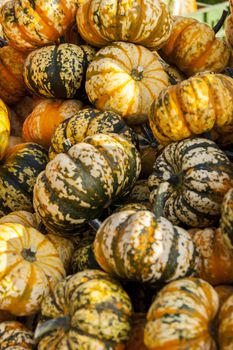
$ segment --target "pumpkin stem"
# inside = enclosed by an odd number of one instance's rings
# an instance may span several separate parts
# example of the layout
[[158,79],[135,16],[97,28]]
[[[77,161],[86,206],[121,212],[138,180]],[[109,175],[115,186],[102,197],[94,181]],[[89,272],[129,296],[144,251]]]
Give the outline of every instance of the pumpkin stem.
[[168,197],[168,188],[171,186],[169,182],[162,182],[158,187],[156,196],[155,201],[153,206],[153,210],[154,214],[157,219],[164,215],[164,206],[166,201]]
[[39,340],[53,331],[58,329],[61,328],[66,332],[70,329],[70,321],[71,323],[70,316],[68,315],[66,316],[57,318],[46,321],[39,325],[37,327],[35,331],[34,338],[37,343]]
[[89,226],[95,230],[95,231],[99,231],[98,230],[100,227],[102,223],[100,220],[96,219],[92,220],[88,222]]
[[143,131],[145,136],[150,143],[150,146],[154,148],[157,148],[158,144],[157,140],[155,139],[151,130],[147,123],[143,123],[141,126],[141,127]]
[[222,16],[221,17],[218,22],[213,28],[213,29],[215,33],[216,35],[222,27],[226,19],[229,14],[230,13],[226,10],[223,10]]
[[36,260],[36,251],[32,248],[24,248],[21,253],[21,254],[26,261],[31,262],[35,262]]
[[3,38],[1,36],[0,39],[0,48],[1,48],[8,45],[7,41]]

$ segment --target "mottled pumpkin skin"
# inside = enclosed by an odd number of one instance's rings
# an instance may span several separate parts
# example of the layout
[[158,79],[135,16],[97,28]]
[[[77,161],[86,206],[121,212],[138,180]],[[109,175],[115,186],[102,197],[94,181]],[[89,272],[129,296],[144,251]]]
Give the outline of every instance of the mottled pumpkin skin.
[[23,68],[23,76],[25,84],[29,91],[32,93],[42,97],[62,99],[73,98],[82,84],[82,82],[85,77],[86,70],[95,53],[95,49],[87,45],[79,46],[72,44],[63,44],[59,45],[54,45],[43,47],[32,52],[28,55]]
[[130,192],[140,173],[140,160],[139,155],[135,147],[124,138],[116,134],[98,134],[86,138],[81,142],[71,147],[67,153],[60,153],[52,160],[48,164],[45,170],[38,177],[34,189],[34,207],[36,211],[40,216],[44,224],[47,228],[55,233],[74,232],[82,225],[93,219],[98,218],[104,207],[108,206],[111,201]]
[[8,311],[13,314],[19,316],[27,316],[35,313],[39,311],[42,300],[52,287],[53,289],[57,283],[65,277],[65,271],[56,249],[50,241],[42,234],[33,228],[14,223],[6,223],[0,225],[0,239],[2,243],[0,247],[0,309]]
[[95,56],[93,60],[87,69],[86,82],[85,86],[88,97],[92,104],[99,110],[111,110],[121,115],[126,119],[128,123],[136,124],[146,120],[149,112],[149,108],[152,102],[158,95],[160,91],[169,85],[168,77],[157,57],[154,56],[152,52],[142,46],[121,42],[114,42],[111,45],[101,49]]
[[147,314],[147,321],[144,333],[144,342],[148,349],[153,350],[183,349],[194,350],[216,350],[217,347],[211,333],[211,325],[217,313],[219,304],[218,295],[212,286],[203,280],[191,278],[185,278],[171,283],[166,286],[158,293]]
[[113,214],[104,221],[97,232],[94,244],[94,253],[97,261],[104,271],[123,279],[153,284],[157,284],[167,282],[181,277],[193,275],[197,270],[198,259],[196,250],[188,232],[178,227],[173,226],[169,221],[162,217],[156,219],[155,215],[150,211],[142,210],[139,211],[133,210],[123,211]]
[[35,142],[47,148],[49,148],[51,142],[51,138],[56,127],[63,121],[71,117],[79,111],[82,107],[82,102],[77,100],[56,100],[46,99],[38,104],[24,122],[23,127],[22,135],[25,141]]
[[0,160],[2,159],[6,151],[8,144],[9,137],[10,133],[10,124],[8,112],[7,108],[3,101],[0,98]]
[[168,39],[172,29],[172,19],[167,6],[163,1],[159,0],[152,1],[150,0],[127,0],[123,2],[116,0],[112,0],[108,2],[104,0],[96,1],[85,0],[79,2],[77,14],[77,24],[79,32],[86,42],[98,47],[106,46],[115,41],[125,41],[153,48],[159,48],[163,46]]
[[181,225],[181,223],[194,227],[206,227],[216,223],[220,215],[223,198],[226,192],[232,187],[233,177],[233,171],[230,161],[214,142],[207,139],[199,138],[193,138],[170,144],[164,148],[163,152],[155,161],[153,173],[149,178],[149,187],[151,191],[150,200],[153,204],[156,197],[159,184],[169,182],[164,208],[164,216],[174,224]]
[[154,136],[160,144],[165,145],[173,141],[178,141],[200,134],[211,131],[211,138],[217,142],[224,145],[232,142],[233,132],[233,80],[230,78],[221,74],[202,73],[202,74],[192,77],[174,86],[170,86],[162,91],[157,99],[155,99],[151,106],[149,116],[150,126]]
[[5,46],[0,49],[0,98],[6,103],[10,105],[15,103],[21,99],[25,94],[26,92],[23,80],[23,67],[26,56],[25,54],[9,46]]
[[219,325],[218,330],[218,340],[219,346],[221,350],[231,350],[233,347],[233,296],[230,296],[225,302],[221,308],[220,311],[218,318]]
[[103,112],[93,109],[89,108],[78,112],[69,119],[59,124],[59,125],[55,130],[51,140],[51,146],[49,150],[49,158],[53,159],[57,154],[67,152],[69,148],[78,143],[83,141],[85,137],[92,136],[99,133],[116,133],[124,137],[131,142],[136,143],[136,136],[132,130],[125,123],[121,117],[117,114],[113,112],[107,111]]
[[33,211],[32,201],[33,189],[36,179],[40,172],[44,170],[48,160],[46,150],[41,146],[34,143],[24,143],[26,144],[16,145],[13,152],[11,154],[0,167],[0,217],[6,215],[12,211],[19,210]]
[[78,272],[80,272],[87,269],[101,269],[96,261],[93,250],[93,246],[94,236],[89,236],[86,238],[82,239],[79,243],[75,248],[75,251],[73,255],[71,264],[72,266],[72,273],[74,274]]
[[7,321],[9,322],[4,322],[0,323],[0,346],[1,350],[31,350],[35,349],[35,342],[33,338],[33,334],[34,333],[29,330],[22,324],[18,322],[14,321]]
[[227,66],[230,55],[230,50],[224,40],[215,36],[215,33],[210,26],[195,19],[179,16],[174,16],[174,25],[170,36],[166,44],[163,48],[162,51],[167,61],[174,64],[183,72],[189,76],[193,75],[199,72],[208,71],[218,72]]
[[36,0],[32,2],[27,0],[17,1],[10,0],[3,5],[0,12],[0,19],[3,29],[4,34],[11,46],[23,51],[30,51],[42,46],[52,43],[55,43],[59,38],[68,29],[72,22],[74,22],[77,9],[77,0],[71,0],[57,1],[49,0],[45,2],[42,0]]
[[221,216],[220,227],[222,232],[228,240],[228,244],[233,248],[233,188],[231,188],[226,194],[224,197],[222,204],[221,211]]
[[[41,339],[38,346],[38,350],[43,350],[48,349],[52,350],[81,349],[121,350],[125,348],[124,343],[128,340],[131,328],[132,305],[128,296],[119,284],[119,283],[103,272],[96,270],[87,270],[68,277],[57,285],[54,292],[44,299],[42,306],[42,320],[53,320],[60,317],[68,316],[70,319],[67,329],[58,328],[52,331],[49,331],[49,325],[44,325],[44,329],[48,331]],[[43,324],[36,329],[36,335],[41,333]]]

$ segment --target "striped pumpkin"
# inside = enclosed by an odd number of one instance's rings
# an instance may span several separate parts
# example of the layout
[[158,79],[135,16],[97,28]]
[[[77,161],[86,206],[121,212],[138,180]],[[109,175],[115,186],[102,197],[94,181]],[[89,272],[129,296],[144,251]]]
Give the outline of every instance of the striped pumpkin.
[[155,161],[153,173],[149,178],[149,187],[151,191],[150,199],[151,203],[154,203],[159,185],[165,182],[169,184],[167,191],[166,200],[164,206],[164,216],[174,224],[180,225],[182,223],[194,227],[206,227],[215,223],[218,219],[220,215],[222,201],[225,194],[232,186],[233,182],[233,171],[230,161],[214,142],[203,138],[194,138],[172,143],[165,147],[162,153]]
[[39,230],[39,223],[37,220],[36,216],[30,212],[19,210],[20,211],[15,211],[8,214],[0,218],[0,224],[7,223],[17,223],[27,227],[32,227]]
[[18,322],[14,321],[7,321],[9,322],[4,322],[0,323],[0,349],[3,350],[31,350],[35,349],[35,342],[33,338],[33,334],[34,333],[29,330],[22,324]]
[[47,148],[50,146],[52,136],[54,131],[59,124],[66,119],[70,118],[79,111],[82,107],[82,102],[77,100],[56,100],[46,99],[38,104],[33,110],[31,114],[25,119],[23,126],[22,136],[25,141],[35,142]]
[[[159,0],[149,1],[151,0],[144,0],[140,1],[136,0],[131,1],[127,0],[123,2],[116,0],[107,3],[103,0],[97,1],[85,0],[79,2],[77,14],[77,25],[80,33],[84,40],[92,45],[100,47],[105,46],[114,41],[124,41],[142,45],[147,47],[156,48],[162,47],[168,39],[172,29],[172,19],[169,13],[168,8],[163,1]],[[131,59],[134,56],[130,55]]]
[[83,141],[85,137],[92,136],[99,133],[116,133],[124,137],[129,141],[136,143],[136,136],[132,130],[126,125],[121,117],[116,113],[107,111],[103,112],[99,111],[95,109],[89,108],[90,109],[85,109],[75,114],[68,120],[62,122],[56,129],[52,137],[51,142],[51,146],[49,150],[49,158],[52,159],[59,153],[67,152],[68,149],[74,145]]
[[177,66],[180,70],[189,76],[191,76],[199,72],[207,71],[218,72],[227,66],[230,55],[230,50],[224,40],[215,36],[214,30],[206,24],[202,23],[195,19],[179,16],[174,16],[174,25],[170,36],[162,50],[163,55],[166,61]]
[[72,273],[74,274],[82,271],[88,269],[101,269],[96,261],[93,250],[93,246],[94,236],[92,235],[93,236],[90,235],[80,241],[75,248],[75,251],[73,255],[71,263],[72,269]]
[[45,236],[35,229],[31,227],[26,227],[20,224],[12,223],[0,224],[0,239],[2,243],[0,247],[0,309],[8,311],[13,314],[19,316],[25,316],[33,314],[40,310],[40,305],[43,298],[48,293],[50,289],[54,288],[58,281],[62,280],[65,275],[63,264],[59,257],[58,253],[54,246]]
[[38,350],[42,350],[82,349],[123,350],[125,342],[129,339],[131,327],[132,306],[128,296],[119,284],[119,283],[103,272],[96,270],[87,270],[68,277],[63,281],[58,284],[53,293],[44,299],[42,306],[42,321],[38,326],[35,333],[36,339],[40,339],[38,346]]
[[81,142],[71,147],[68,152],[59,154],[52,160],[48,164],[45,170],[38,177],[34,189],[34,207],[36,211],[40,216],[45,226],[56,233],[73,232],[90,220],[98,217],[106,206],[117,197],[125,195],[130,191],[139,176],[140,170],[140,160],[139,155],[135,147],[125,139],[116,134],[98,134],[86,138]]
[[36,49],[35,48],[56,42],[60,36],[64,34],[71,24],[75,19],[77,8],[77,0],[69,0],[59,1],[47,0],[46,2],[39,0],[35,0],[32,2],[25,0],[22,1],[18,0],[10,0],[1,7],[0,18],[4,34],[11,46],[23,51]]
[[17,102],[25,95],[26,91],[24,84],[23,77],[23,67],[26,56],[25,54],[9,46],[4,47],[0,48],[0,98],[6,103],[10,105]]
[[147,321],[144,333],[144,341],[147,349],[152,350],[182,349],[195,350],[212,350],[217,349],[214,338],[212,334],[213,323],[218,312],[219,300],[218,295],[212,286],[203,280],[195,278],[186,278],[171,283],[166,286],[158,293],[147,314]]
[[0,167],[0,217],[6,215],[12,211],[19,210],[33,211],[32,200],[33,188],[37,177],[42,170],[44,170],[48,160],[46,150],[41,146],[34,143],[25,143],[20,145],[16,145],[14,150],[11,154]]
[[226,194],[224,197],[222,204],[221,211],[221,217],[220,228],[223,234],[224,234],[228,241],[229,247],[230,245],[232,249],[233,247],[233,188],[231,188]]
[[24,81],[28,90],[32,93],[42,97],[63,99],[72,98],[78,93],[78,89],[80,88],[85,77],[87,67],[95,53],[95,49],[87,45],[79,46],[72,44],[63,44],[59,45],[46,46],[30,53],[25,61],[23,72]]
[[231,285],[220,285],[215,287],[215,290],[218,294],[221,307],[229,297],[233,295],[233,286]]
[[152,212],[144,210],[128,210],[113,214],[104,221],[97,232],[94,244],[94,253],[97,261],[104,271],[125,280],[131,280],[154,285],[171,281],[186,276],[194,275],[197,272],[198,258],[195,247],[188,232],[179,227],[173,226],[169,221],[162,217],[156,217]]
[[8,111],[6,106],[2,100],[0,98],[0,160],[3,158],[7,148],[8,144],[9,137],[10,133],[10,124]]
[[194,12],[197,10],[197,4],[196,0],[167,0],[164,2],[168,3],[169,8],[172,14],[177,15],[185,15],[189,13]]
[[221,308],[220,311],[218,318],[218,324],[219,322],[218,331],[218,338],[219,348],[222,350],[231,350],[233,347],[233,315],[232,311],[233,307],[233,296],[230,296],[225,302]]
[[149,108],[152,102],[158,95],[160,91],[169,85],[168,77],[161,64],[157,58],[146,48],[129,43],[119,42],[114,42],[111,45],[101,49],[95,56],[87,70],[86,81],[86,91],[89,99],[94,106],[100,110],[111,110],[123,116],[130,123],[139,123],[147,119]]
[[233,80],[222,74],[212,74],[207,72],[190,78],[174,86],[170,86],[162,91],[157,99],[152,103],[149,115],[150,126],[154,136],[160,144],[165,145],[173,141],[178,141],[200,134],[205,133],[210,131],[212,139],[221,144],[227,144],[232,142],[233,132]]

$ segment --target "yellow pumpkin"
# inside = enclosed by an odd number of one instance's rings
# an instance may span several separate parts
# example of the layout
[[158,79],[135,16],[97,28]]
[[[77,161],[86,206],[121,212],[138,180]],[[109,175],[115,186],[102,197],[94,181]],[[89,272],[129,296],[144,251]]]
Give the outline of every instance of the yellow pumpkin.
[[8,115],[8,111],[6,106],[0,98],[0,160],[2,159],[6,151],[8,145],[8,141],[10,133],[10,123]]

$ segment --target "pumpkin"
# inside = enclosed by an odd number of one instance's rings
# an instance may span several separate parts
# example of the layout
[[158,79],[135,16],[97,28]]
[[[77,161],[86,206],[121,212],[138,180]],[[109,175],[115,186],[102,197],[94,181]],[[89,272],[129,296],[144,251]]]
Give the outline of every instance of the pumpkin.
[[[122,2],[118,0],[114,0],[109,3],[103,0],[98,1],[85,0],[79,2],[76,20],[79,32],[85,41],[92,45],[101,47],[109,44],[114,41],[125,41],[153,48],[158,48],[164,45],[170,35],[172,27],[172,19],[169,13],[167,5],[161,0],[150,1],[148,0],[143,0],[140,2],[135,0]],[[129,56],[133,59],[133,54]]]
[[0,49],[0,98],[6,103],[10,105],[15,103],[21,99],[25,94],[26,92],[23,80],[23,67],[26,56],[25,54],[9,46],[5,46]]
[[110,110],[116,112],[126,119],[128,123],[136,124],[146,120],[148,115],[150,105],[158,95],[160,91],[169,85],[168,77],[161,64],[157,58],[147,49],[142,46],[121,42],[115,42],[110,45],[98,51],[93,60],[90,64],[87,70],[85,88],[90,101],[98,110]]
[[34,143],[24,143],[26,144],[15,145],[10,155],[0,167],[0,217],[11,212],[11,211],[20,210],[33,211],[32,201],[33,189],[36,179],[40,172],[44,169],[48,159],[46,150],[41,146]]
[[0,247],[0,255],[1,259],[0,264],[0,309],[8,311],[13,314],[19,316],[25,316],[33,314],[40,310],[41,301],[51,288],[54,288],[58,281],[63,279],[65,275],[63,264],[59,257],[57,250],[49,240],[45,236],[35,229],[31,227],[27,227],[16,223],[6,223],[0,225],[0,239],[2,243]]
[[37,105],[38,104],[44,100],[44,98],[42,98],[35,96],[25,96],[25,97],[21,99],[18,103],[14,104],[13,108],[15,113],[16,113],[17,117],[21,124],[23,124],[24,121],[29,114],[32,113],[33,110]]
[[100,133],[116,133],[124,137],[128,140],[132,142],[136,143],[136,136],[134,132],[126,125],[121,117],[117,114],[113,112],[107,112],[109,111],[102,112],[95,109],[89,108],[80,111],[76,113],[68,120],[66,120],[59,124],[55,130],[51,140],[51,146],[49,150],[49,158],[52,159],[58,154],[63,152],[67,152],[69,148],[78,143],[83,141],[85,137],[94,135]]
[[48,229],[55,233],[74,232],[82,225],[93,219],[97,218],[102,212],[104,207],[109,205],[111,201],[116,198],[127,194],[133,186],[139,176],[140,170],[140,159],[136,148],[124,138],[116,134],[98,134],[85,138],[82,142],[75,145],[70,148],[67,153],[60,153],[52,160],[48,164],[45,170],[38,176],[34,189],[34,206],[35,210],[40,216],[43,223]]
[[35,0],[32,4],[30,1],[22,0],[24,1],[16,0],[17,1],[10,0],[1,7],[0,18],[4,34],[11,46],[23,51],[33,50],[40,46],[43,46],[51,43],[55,43],[59,38],[68,29],[72,22],[74,22],[77,9],[77,0],[72,0],[58,1],[49,0],[45,2],[39,0]]
[[220,285],[215,287],[215,290],[218,294],[221,307],[222,306],[228,298],[232,295],[233,295],[233,286],[229,285]]
[[18,322],[14,321],[7,321],[9,322],[4,322],[0,323],[0,349],[3,350],[33,350],[35,347],[35,343],[33,338],[33,334],[34,333],[29,330],[22,324]]
[[39,230],[39,224],[35,215],[29,212],[21,210],[17,211],[15,211],[8,214],[0,218],[0,224],[7,223],[17,223],[27,227],[32,227]]
[[132,306],[128,296],[122,288],[119,283],[103,272],[96,270],[87,270],[68,277],[57,285],[53,293],[46,297],[42,304],[42,321],[38,326],[35,333],[35,338],[39,340],[38,350],[50,349],[51,350],[60,350],[68,348],[79,349],[124,350],[124,344],[129,338],[131,327]]
[[163,185],[160,189],[161,193],[157,196],[156,208],[157,207],[155,214],[146,210],[133,210],[123,211],[113,214],[104,221],[97,232],[94,243],[94,253],[97,261],[104,271],[125,280],[131,280],[154,285],[166,282],[196,273],[199,261],[195,247],[188,232],[181,228],[174,226],[157,211],[162,205],[165,189]]
[[207,72],[190,78],[175,86],[170,86],[162,91],[157,99],[154,100],[151,106],[149,116],[150,126],[154,136],[159,143],[165,145],[173,141],[178,141],[211,131],[211,138],[220,144],[227,144],[232,142],[233,130],[233,80],[222,74],[212,74]]
[[44,97],[62,99],[73,98],[78,93],[78,89],[81,87],[86,71],[88,65],[92,59],[96,51],[90,46],[79,46],[72,44],[62,44],[60,45],[54,45],[48,46],[35,50],[28,55],[25,61],[23,71],[23,76],[26,86],[31,93]]
[[197,278],[186,278],[172,282],[166,286],[158,293],[147,314],[147,321],[144,333],[144,342],[147,348],[151,350],[179,349],[200,350],[200,349],[211,350],[217,349],[214,338],[212,334],[213,324],[218,311],[219,301],[218,295],[214,288],[205,281]]
[[213,141],[202,138],[195,138],[169,144],[164,149],[161,155],[156,159],[153,172],[149,178],[148,183],[151,191],[150,198],[151,203],[154,203],[160,183],[169,183],[163,210],[164,210],[164,216],[174,224],[179,225],[182,223],[192,227],[204,227],[215,224],[220,215],[222,201],[225,194],[232,186],[233,180],[233,171],[230,161],[224,153]]
[[24,143],[24,141],[21,137],[15,136],[10,136],[8,141],[8,145],[4,156],[4,159],[8,158],[13,151],[14,153],[15,146],[20,145],[23,143]]
[[100,269],[100,268],[94,256],[93,247],[94,236],[87,236],[86,238],[82,239],[79,243],[75,248],[75,251],[73,255],[71,265],[73,274],[77,273],[87,269]]
[[218,318],[218,340],[219,346],[221,350],[230,350],[233,346],[233,340],[232,331],[233,323],[233,319],[232,314],[233,316],[232,310],[233,300],[233,296],[230,296],[225,302],[221,308],[220,311]]
[[6,151],[8,144],[9,137],[10,133],[10,123],[9,118],[8,111],[6,106],[0,98],[0,160],[2,159]]
[[172,14],[177,15],[185,15],[189,13],[194,12],[197,10],[197,4],[196,0],[166,0],[165,2],[167,3]]
[[82,102],[75,100],[54,100],[46,99],[38,104],[24,122],[22,135],[24,140],[37,143],[47,148],[50,146],[52,134],[56,128],[62,121],[71,117],[79,111],[82,107]]
[[224,40],[215,36],[215,32],[208,24],[202,23],[195,19],[179,16],[174,16],[174,25],[170,36],[162,50],[162,55],[168,63],[174,64],[183,72],[189,76],[199,72],[208,71],[218,72],[227,66],[230,55],[230,50]]
[[134,313],[133,315],[133,319],[131,335],[129,340],[126,346],[126,349],[124,350],[147,350],[146,346],[144,344],[144,329],[146,321],[146,314],[142,313]]
[[220,227],[223,234],[224,234],[228,241],[229,247],[230,245],[233,250],[233,188],[231,188],[226,194],[224,197],[222,204],[221,211],[221,218]]

